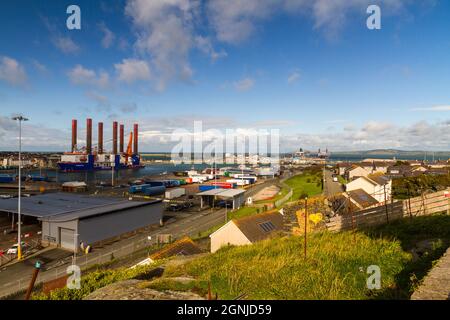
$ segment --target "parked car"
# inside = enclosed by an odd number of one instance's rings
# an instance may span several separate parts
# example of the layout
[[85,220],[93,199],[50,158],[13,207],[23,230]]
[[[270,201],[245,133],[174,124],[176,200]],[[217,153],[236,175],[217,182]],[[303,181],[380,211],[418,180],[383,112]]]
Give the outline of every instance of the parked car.
[[194,203],[192,202],[187,202],[183,203],[183,208],[186,209],[192,208],[194,205]]
[[[16,255],[18,250],[18,244],[15,244],[9,248],[6,253],[9,255]],[[25,242],[23,242],[21,243],[22,249],[23,252],[25,248],[26,249],[27,246]]]
[[183,205],[179,204],[170,204],[167,208],[168,212],[169,211],[175,212],[183,210]]
[[217,201],[217,205],[218,207],[227,208],[232,208],[233,206],[232,202],[227,201],[223,200],[222,200],[218,202]]

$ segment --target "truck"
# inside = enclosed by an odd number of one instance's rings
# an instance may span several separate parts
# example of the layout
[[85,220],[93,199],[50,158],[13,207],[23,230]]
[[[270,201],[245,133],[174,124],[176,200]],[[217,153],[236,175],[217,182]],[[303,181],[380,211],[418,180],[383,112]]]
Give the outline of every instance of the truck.
[[168,199],[173,199],[178,198],[186,194],[186,192],[184,188],[174,188],[176,189],[167,190],[165,193],[165,198]]

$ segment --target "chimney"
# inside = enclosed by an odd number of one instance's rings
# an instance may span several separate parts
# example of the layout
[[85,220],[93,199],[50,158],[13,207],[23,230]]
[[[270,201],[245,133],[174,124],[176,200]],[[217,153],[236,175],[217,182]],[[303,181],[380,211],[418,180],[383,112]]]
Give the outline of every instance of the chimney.
[[72,152],[75,152],[77,148],[76,149],[77,141],[77,121],[78,120],[74,119],[72,121],[72,144],[71,148]]
[[117,121],[114,121],[113,124],[113,147],[112,152],[113,154],[117,154],[117,133],[118,125]]
[[122,124],[120,125],[119,136],[119,149],[120,153],[123,153],[124,151],[124,125]]
[[87,154],[91,154],[92,152],[92,119],[88,118],[87,120],[86,131],[86,152]]
[[134,143],[133,152],[134,154],[138,154],[138,124],[134,124]]
[[104,123],[100,122],[98,124],[98,154],[102,154],[103,152],[103,124]]

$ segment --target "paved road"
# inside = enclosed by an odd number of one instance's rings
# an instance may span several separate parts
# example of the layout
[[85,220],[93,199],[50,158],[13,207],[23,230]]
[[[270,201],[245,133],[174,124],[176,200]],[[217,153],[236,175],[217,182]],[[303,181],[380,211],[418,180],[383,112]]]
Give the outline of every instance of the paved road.
[[[216,211],[195,213],[188,217],[163,226],[152,231],[140,233],[130,238],[119,241],[96,250],[88,255],[78,257],[79,264],[86,262],[82,267],[83,269],[98,263],[103,260],[96,259],[96,257],[103,258],[105,254],[117,250],[114,254],[116,259],[132,253],[136,250],[156,243],[157,234],[170,234],[177,239],[186,235],[195,236],[200,232],[205,231],[225,221],[225,209]],[[40,278],[46,281],[56,278],[65,274],[66,267],[72,263],[72,256],[69,252],[59,249],[53,249],[46,252],[40,257],[31,258],[20,263],[1,269],[0,274],[0,297],[10,294],[16,291],[17,287],[24,288],[30,279],[35,261],[45,256],[52,261],[51,265],[45,265],[41,274],[40,272]],[[148,242],[148,236],[152,236],[152,240]],[[121,250],[124,248],[130,248],[127,250]],[[136,246],[132,244],[138,244],[141,246]]]
[[[147,246],[156,243],[157,234],[170,234],[177,239],[187,235],[194,236],[224,222],[226,218],[226,212],[224,208],[220,210],[214,211],[208,210],[201,212],[184,215],[173,222],[169,223],[162,227],[151,230],[144,230],[133,236],[96,249],[88,255],[84,255],[80,254],[77,258],[78,264],[82,264],[83,269],[97,263],[109,253],[114,252],[115,258],[123,257]],[[72,263],[72,253],[61,249],[55,248],[43,253],[37,256],[4,268],[0,268],[0,297],[7,295],[14,292],[14,288],[18,286],[22,288],[27,284],[34,268],[34,263],[38,260],[44,262],[42,271],[38,279],[43,278],[47,281],[58,277],[64,275],[68,265]],[[246,191],[245,196],[252,196],[265,187],[272,184],[277,183],[278,179],[270,179],[254,186]],[[152,237],[152,241],[148,241],[148,236]]]
[[339,182],[335,182],[333,181],[332,172],[329,170],[325,170],[324,180],[324,192],[327,197],[330,196],[343,192],[343,187]]
[[444,255],[439,259],[437,263],[428,274],[424,279],[422,284],[413,294],[411,298],[413,300],[450,300],[450,247]]

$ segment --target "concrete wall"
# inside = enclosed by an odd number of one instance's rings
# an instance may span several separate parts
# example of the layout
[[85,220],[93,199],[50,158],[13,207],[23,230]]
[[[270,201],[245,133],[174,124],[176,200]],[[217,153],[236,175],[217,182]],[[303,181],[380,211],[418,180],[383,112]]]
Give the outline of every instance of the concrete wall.
[[163,214],[163,203],[157,203],[141,207],[129,209],[95,217],[80,220],[78,229],[79,237],[79,242],[83,241],[85,244],[89,244],[115,237],[128,232],[153,224],[159,224]]
[[225,225],[210,236],[211,240],[211,253],[215,252],[224,246],[231,245],[246,245],[251,243],[234,223],[232,220]]

